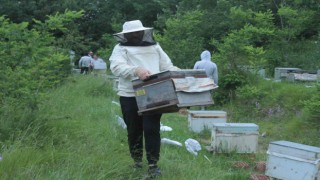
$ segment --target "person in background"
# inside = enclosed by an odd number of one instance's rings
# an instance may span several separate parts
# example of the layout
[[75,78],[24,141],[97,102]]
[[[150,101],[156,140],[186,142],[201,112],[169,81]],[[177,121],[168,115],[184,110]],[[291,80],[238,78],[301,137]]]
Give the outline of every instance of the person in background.
[[94,54],[92,63],[93,67],[93,73],[95,76],[103,74],[107,73],[106,72],[107,67],[106,62],[103,61],[103,59],[99,58],[98,55],[95,55]]
[[200,56],[201,60],[196,62],[193,69],[203,69],[205,70],[208,77],[212,79],[213,79],[215,84],[218,85],[218,70],[217,65],[213,62],[211,60],[211,53],[207,50],[203,51]]
[[135,20],[124,22],[122,31],[113,35],[119,43],[115,46],[109,59],[110,61],[110,68],[113,74],[119,77],[118,92],[117,94],[120,96],[120,102],[123,118],[127,126],[129,150],[134,163],[135,168],[142,168],[143,148],[143,137],[145,142],[146,157],[148,162],[148,176],[152,177],[161,176],[161,171],[157,164],[160,156],[160,146],[161,142],[160,133],[160,121],[162,114],[158,113],[145,115],[139,115],[137,103],[135,97],[135,93],[133,89],[132,80],[138,78],[145,81],[150,75],[164,71],[171,70],[179,70],[179,68],[173,65],[171,60],[156,41],[155,43],[153,36],[153,28],[148,27],[144,27],[140,20]]
[[81,71],[81,74],[88,74],[90,71],[90,67],[92,63],[93,59],[89,56],[91,55],[89,53],[88,55],[82,56],[79,61],[79,68],[81,69],[80,73]]
[[94,54],[92,51],[89,51],[88,56],[91,56],[89,57],[93,58]]
[[89,51],[88,54],[89,57],[91,57],[91,62],[89,66],[89,72],[90,74],[93,70],[93,61],[94,53],[91,51]]

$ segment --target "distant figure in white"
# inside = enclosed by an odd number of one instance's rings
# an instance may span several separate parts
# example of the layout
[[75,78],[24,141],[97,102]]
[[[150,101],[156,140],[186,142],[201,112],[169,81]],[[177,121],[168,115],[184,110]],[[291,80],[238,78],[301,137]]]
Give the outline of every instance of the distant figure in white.
[[98,75],[105,74],[106,73],[107,65],[105,61],[97,56],[98,55],[94,55],[93,58],[92,64],[93,68],[93,73],[94,75]]
[[207,50],[203,51],[200,56],[201,60],[196,62],[193,69],[203,69],[205,70],[208,77],[212,79],[213,79],[215,84],[218,85],[218,70],[217,65],[213,62],[211,60],[211,53]]

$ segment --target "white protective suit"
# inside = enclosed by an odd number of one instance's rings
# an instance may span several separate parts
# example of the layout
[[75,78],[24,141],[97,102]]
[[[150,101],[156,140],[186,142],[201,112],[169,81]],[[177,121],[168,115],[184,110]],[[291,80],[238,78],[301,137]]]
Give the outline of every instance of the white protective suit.
[[110,68],[113,74],[119,77],[118,92],[118,96],[130,97],[134,97],[135,95],[131,81],[136,78],[139,78],[135,75],[135,71],[139,66],[148,70],[153,74],[169,70],[179,70],[179,68],[173,65],[170,58],[168,56],[162,49],[158,43],[148,46],[124,46],[117,44],[114,48],[111,57],[109,58],[110,62]]
[[218,69],[216,64],[211,61],[211,53],[208,51],[206,50],[201,53],[201,60],[196,62],[194,66],[194,69],[203,69],[205,70],[208,77],[212,79],[213,79],[215,84],[218,85]]

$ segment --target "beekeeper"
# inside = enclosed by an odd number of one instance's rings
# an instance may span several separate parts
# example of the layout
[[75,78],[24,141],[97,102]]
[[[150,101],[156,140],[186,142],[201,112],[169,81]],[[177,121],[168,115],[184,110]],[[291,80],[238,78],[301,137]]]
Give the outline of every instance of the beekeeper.
[[211,53],[207,50],[206,50],[202,52],[200,56],[201,60],[196,62],[194,66],[194,69],[203,69],[205,70],[208,77],[212,79],[213,79],[215,84],[218,85],[218,70],[217,65],[213,62],[211,60]]
[[123,118],[127,126],[128,140],[129,148],[131,156],[134,162],[134,168],[142,168],[143,148],[143,137],[145,142],[145,147],[148,164],[148,175],[153,177],[161,175],[161,171],[157,165],[160,155],[160,146],[161,142],[160,133],[160,119],[162,114],[140,115],[138,113],[138,108],[132,83],[132,79],[139,78],[143,80],[147,79],[150,75],[164,71],[171,70],[180,70],[175,66],[174,66],[167,54],[163,50],[158,43],[155,42],[153,36],[153,28],[148,27],[144,27],[140,20],[135,20],[131,21],[128,21],[123,24],[123,29],[120,33],[113,34],[118,43],[114,48],[109,60],[110,60],[110,68],[113,74],[119,77],[118,92],[117,94],[120,96],[120,101]]

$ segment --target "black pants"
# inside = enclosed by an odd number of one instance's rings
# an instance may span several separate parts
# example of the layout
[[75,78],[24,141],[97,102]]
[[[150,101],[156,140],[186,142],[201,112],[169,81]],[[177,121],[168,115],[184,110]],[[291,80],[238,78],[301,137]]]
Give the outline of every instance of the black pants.
[[82,73],[88,74],[89,70],[89,67],[81,67],[81,72],[79,73],[84,74]]
[[143,152],[143,134],[144,136],[146,153],[148,164],[156,164],[159,159],[160,153],[160,146],[161,142],[160,133],[160,124],[161,114],[156,114],[139,116],[137,112],[138,109],[135,97],[120,97],[120,101],[123,117],[124,120],[127,126],[128,137],[128,141],[130,153],[134,161],[138,162],[142,162]]

